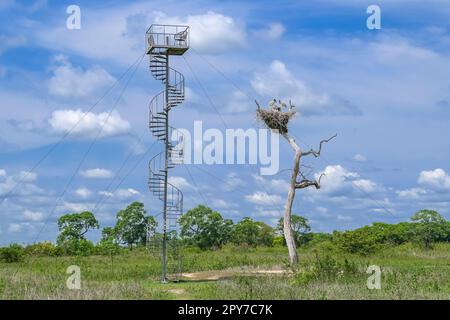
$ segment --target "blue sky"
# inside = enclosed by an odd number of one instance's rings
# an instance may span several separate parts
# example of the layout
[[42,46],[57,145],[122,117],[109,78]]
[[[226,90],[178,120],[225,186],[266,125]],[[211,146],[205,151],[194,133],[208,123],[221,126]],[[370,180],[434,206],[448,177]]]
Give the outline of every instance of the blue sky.
[[[187,101],[172,112],[173,126],[191,129],[195,120],[202,120],[205,127],[221,129],[261,127],[255,120],[253,98],[265,104],[273,97],[293,100],[299,112],[290,130],[304,149],[337,132],[338,138],[325,146],[322,158],[305,160],[312,168],[311,176],[325,172],[321,190],[298,190],[293,211],[309,218],[314,231],[328,231],[354,228],[376,221],[393,222],[406,221],[417,210],[424,208],[436,209],[450,220],[450,168],[449,164],[450,75],[450,4],[446,1],[359,1],[355,0],[283,1],[182,1],[30,1],[0,0],[0,244],[55,239],[56,220],[61,214],[83,210],[93,210],[103,226],[113,225],[117,211],[132,201],[143,201],[149,213],[155,215],[161,211],[161,205],[147,190],[147,166],[149,158],[161,150],[159,143],[146,153],[154,141],[147,128],[149,100],[163,88],[149,73],[147,58],[140,64],[100,136],[95,142],[77,174],[70,179],[100,129],[100,125],[114,104],[128,75],[103,99],[67,138],[58,143],[71,124],[87,111],[145,50],[144,33],[152,23],[178,23],[191,25],[191,48],[183,58],[173,58],[173,66],[186,76]],[[203,202],[235,221],[247,215],[273,225],[282,214],[289,172],[283,171],[274,176],[259,176],[259,166],[245,165],[175,167],[171,181],[184,191],[186,210]],[[381,6],[382,30],[368,30],[366,9],[371,3]],[[81,30],[68,30],[66,9],[71,3],[81,7]],[[286,142],[280,139],[281,169],[290,168],[293,154]],[[194,77],[186,62],[194,68]],[[67,184],[67,193],[59,197]]]

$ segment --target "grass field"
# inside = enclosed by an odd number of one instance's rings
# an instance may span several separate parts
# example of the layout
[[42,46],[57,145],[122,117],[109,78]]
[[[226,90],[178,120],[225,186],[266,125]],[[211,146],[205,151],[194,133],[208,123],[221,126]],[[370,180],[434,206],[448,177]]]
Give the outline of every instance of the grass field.
[[[160,269],[159,261],[144,250],[136,250],[110,258],[106,256],[72,257],[28,257],[20,263],[0,263],[0,299],[7,299],[450,299],[450,244],[439,244],[432,250],[425,250],[410,244],[383,249],[371,256],[344,255],[325,248],[300,250],[301,265],[294,270],[286,268],[287,248],[243,248],[227,247],[217,251],[202,251],[194,249],[185,250],[184,263],[184,272],[210,271],[204,274],[226,274],[216,281],[200,277],[175,283],[161,284],[158,280]],[[366,285],[367,279],[366,268],[370,265],[378,265],[382,268],[381,290],[369,290]],[[69,265],[77,265],[81,268],[82,286],[81,290],[68,290],[65,282],[69,276],[65,271]],[[260,269],[269,270],[275,268],[285,268],[286,272],[271,274],[264,273],[256,274],[242,271]]]

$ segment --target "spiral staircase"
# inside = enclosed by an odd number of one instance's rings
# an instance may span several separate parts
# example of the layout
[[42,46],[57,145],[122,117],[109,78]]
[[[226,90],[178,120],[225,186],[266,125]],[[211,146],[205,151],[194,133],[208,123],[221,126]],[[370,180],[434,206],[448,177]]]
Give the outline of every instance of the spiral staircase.
[[[168,126],[168,116],[170,110],[183,102],[185,95],[184,78],[182,74],[175,70],[167,66],[167,55],[160,53],[150,55],[150,70],[155,79],[162,81],[165,85],[167,84],[168,91],[165,90],[156,95],[151,101],[149,107],[149,127],[152,134],[159,140],[167,145],[168,162],[166,167],[166,158],[165,151],[158,154],[151,159],[149,163],[149,178],[148,185],[151,192],[162,201],[164,201],[165,192],[164,188],[166,179],[168,181],[168,169],[172,169],[178,163],[182,162],[183,150],[180,144],[174,145],[171,141],[171,137],[180,133],[172,127]],[[168,228],[176,228],[177,221],[183,210],[183,193],[179,189],[169,182],[167,182],[167,200],[166,204]],[[169,76],[167,80],[167,73]]]
[[165,150],[149,160],[149,173],[148,186],[152,194],[163,202],[163,212],[162,239],[155,236],[150,246],[156,255],[161,254],[163,267],[163,281],[177,279],[181,273],[182,261],[176,233],[178,229],[178,220],[183,212],[183,192],[169,181],[169,170],[175,167],[175,165],[183,162],[183,137],[181,132],[169,125],[169,112],[185,100],[185,87],[184,76],[176,70],[169,67],[169,56],[174,55],[182,55],[188,48],[188,27],[176,26],[152,25],[147,33],[148,53],[150,61],[150,70],[153,77],[164,84],[165,89],[152,98],[149,105],[149,129],[153,136],[165,145]]

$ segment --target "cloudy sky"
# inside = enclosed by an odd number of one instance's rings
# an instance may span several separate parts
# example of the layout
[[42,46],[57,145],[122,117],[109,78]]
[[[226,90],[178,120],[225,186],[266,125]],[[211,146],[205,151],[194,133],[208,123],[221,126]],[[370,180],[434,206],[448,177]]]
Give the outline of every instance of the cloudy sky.
[[[147,58],[140,60],[145,50],[144,32],[153,23],[178,23],[191,25],[191,49],[182,57],[173,57],[173,66],[186,76],[187,100],[171,113],[174,126],[192,130],[194,120],[202,120],[204,128],[261,128],[256,120],[254,98],[264,105],[273,97],[294,101],[298,112],[290,131],[306,150],[335,133],[339,136],[325,146],[320,159],[305,159],[306,171],[312,178],[324,173],[321,190],[310,189],[298,191],[293,212],[309,217],[314,231],[328,231],[354,228],[376,221],[393,222],[406,221],[417,210],[425,208],[436,209],[450,220],[450,78],[450,3],[446,1],[380,1],[382,30],[370,30],[366,28],[367,8],[373,2],[364,0],[272,1],[102,1],[0,0],[0,244],[55,239],[56,220],[61,214],[86,210],[93,211],[103,226],[113,225],[117,211],[136,200],[144,202],[149,213],[156,216],[161,210],[161,205],[147,190],[148,160],[162,149],[148,132],[148,102],[163,86],[149,74]],[[273,176],[260,176],[259,165],[184,165],[171,170],[171,182],[184,190],[186,210],[202,202],[234,220],[247,216],[273,224],[282,214],[291,164],[293,154],[286,142],[280,139],[280,172]],[[66,8],[73,3],[81,7],[81,30],[68,30]]]

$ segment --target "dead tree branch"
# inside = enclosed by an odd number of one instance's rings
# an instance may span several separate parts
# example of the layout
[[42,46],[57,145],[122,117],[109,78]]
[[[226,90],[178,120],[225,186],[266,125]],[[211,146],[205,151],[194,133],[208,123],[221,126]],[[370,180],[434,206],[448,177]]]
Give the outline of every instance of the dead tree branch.
[[337,137],[337,134],[334,134],[333,136],[328,139],[322,140],[320,141],[319,148],[317,151],[312,149],[312,147],[309,151],[302,153],[302,156],[305,156],[312,155],[317,158],[318,157],[320,156],[322,148],[322,145],[325,143],[327,143],[336,137]]
[[321,174],[318,180],[311,180],[304,178],[304,175],[300,173],[303,178],[300,182],[296,182],[295,184],[295,188],[297,189],[301,189],[306,188],[311,186],[315,186],[316,189],[320,189],[321,186],[320,185],[321,178],[326,174],[323,173]]

